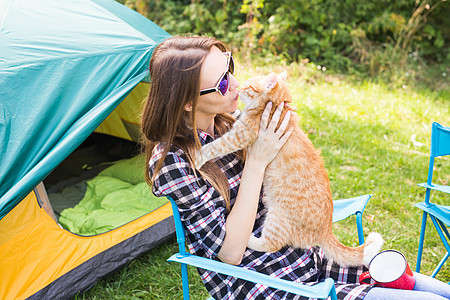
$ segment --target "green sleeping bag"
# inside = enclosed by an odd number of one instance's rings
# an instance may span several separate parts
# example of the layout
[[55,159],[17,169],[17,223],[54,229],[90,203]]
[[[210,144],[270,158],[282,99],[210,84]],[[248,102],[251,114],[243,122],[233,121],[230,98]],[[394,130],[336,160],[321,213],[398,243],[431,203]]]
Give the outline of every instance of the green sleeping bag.
[[145,181],[144,168],[145,161],[143,155],[139,155],[130,159],[126,159],[115,162],[113,165],[102,171],[94,178],[88,181],[86,192],[83,198],[75,207],[66,209],[62,211],[59,219],[60,224],[71,232],[81,235],[95,235],[109,231],[136,219],[164,205],[168,201],[165,197],[160,198],[153,195],[150,188]]

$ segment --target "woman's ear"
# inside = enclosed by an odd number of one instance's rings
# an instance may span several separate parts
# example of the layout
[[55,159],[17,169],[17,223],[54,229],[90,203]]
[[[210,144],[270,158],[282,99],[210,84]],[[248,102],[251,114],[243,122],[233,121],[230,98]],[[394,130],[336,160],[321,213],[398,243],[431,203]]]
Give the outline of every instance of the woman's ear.
[[193,110],[193,106],[191,102],[187,103],[184,107],[184,110],[190,112]]

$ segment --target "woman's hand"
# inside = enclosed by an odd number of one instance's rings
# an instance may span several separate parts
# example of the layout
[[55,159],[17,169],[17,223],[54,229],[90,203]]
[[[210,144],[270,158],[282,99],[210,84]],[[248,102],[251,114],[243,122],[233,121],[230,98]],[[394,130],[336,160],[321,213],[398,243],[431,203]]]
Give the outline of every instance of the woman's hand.
[[292,132],[292,128],[286,131],[291,115],[288,110],[279,128],[275,130],[280,118],[283,107],[283,104],[279,105],[270,122],[268,122],[272,105],[270,102],[266,107],[263,113],[257,138],[253,145],[248,148],[248,153],[242,174],[238,193],[235,203],[228,216],[226,222],[226,233],[224,241],[217,257],[222,261],[227,263],[236,265],[240,264],[253,228],[257,212],[259,197],[262,185],[265,168],[275,157]]
[[269,101],[262,115],[257,139],[248,149],[248,156],[247,160],[254,160],[265,167],[275,158],[279,151],[292,133],[293,129],[286,130],[290,119],[291,113],[288,109],[278,129],[275,128],[279,122],[284,105],[283,101],[280,105],[279,104],[269,124],[268,120],[273,103]]

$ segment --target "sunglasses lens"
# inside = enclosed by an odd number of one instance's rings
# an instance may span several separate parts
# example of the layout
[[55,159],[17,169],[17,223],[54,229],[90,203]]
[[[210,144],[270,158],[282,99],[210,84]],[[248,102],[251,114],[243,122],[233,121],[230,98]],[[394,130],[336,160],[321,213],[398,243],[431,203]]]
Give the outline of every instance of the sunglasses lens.
[[230,73],[234,75],[235,68],[234,61],[232,54],[230,54],[230,56],[229,69]]
[[224,95],[228,92],[229,82],[229,78],[228,71],[222,78],[219,84],[219,89],[222,95]]

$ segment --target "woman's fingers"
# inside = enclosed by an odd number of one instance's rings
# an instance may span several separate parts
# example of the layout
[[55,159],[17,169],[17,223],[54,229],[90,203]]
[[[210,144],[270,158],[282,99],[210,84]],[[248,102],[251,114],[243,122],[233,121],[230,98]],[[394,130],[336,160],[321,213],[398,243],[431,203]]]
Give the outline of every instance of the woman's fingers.
[[276,145],[278,149],[282,149],[281,148],[285,143],[293,131],[293,127],[288,130],[286,130],[290,120],[290,111],[287,111],[282,122],[277,130],[274,134],[277,136],[278,140],[277,145]]
[[285,133],[280,139],[279,141],[281,145],[284,145],[285,143],[292,133],[294,129],[292,128],[290,129],[286,132]]
[[291,114],[290,111],[287,111],[281,124],[277,131],[280,135],[281,136],[285,131],[289,123]]
[[[284,105],[280,104],[275,111],[269,123],[269,121],[272,104],[268,104],[265,109],[261,118],[260,126],[258,136],[256,140],[248,149],[248,159],[255,159],[262,165],[266,166],[274,159],[293,131],[293,127],[288,129],[292,113],[288,110],[281,120],[280,120]],[[281,125],[277,128],[278,122]]]
[[260,125],[260,130],[262,129],[266,130],[267,129],[268,121],[272,107],[272,102],[268,102],[262,115]]
[[275,132],[275,129],[278,123],[284,106],[284,102],[283,102],[279,104],[273,115],[268,127],[267,128],[268,132],[270,129],[270,132]]

